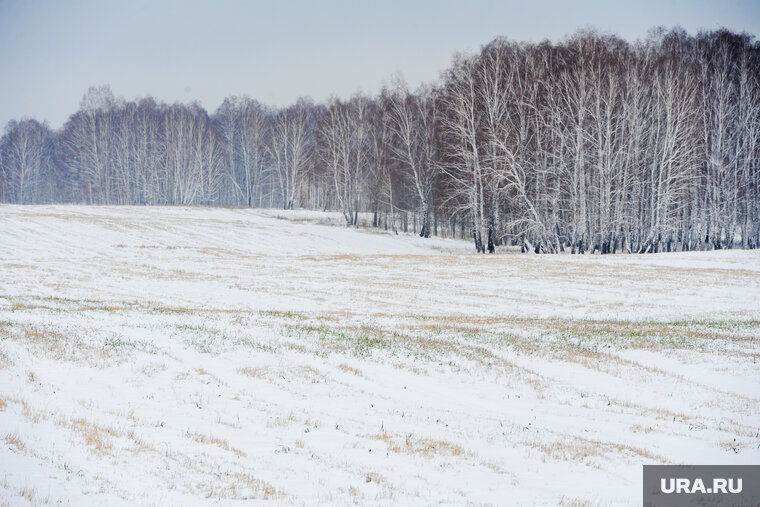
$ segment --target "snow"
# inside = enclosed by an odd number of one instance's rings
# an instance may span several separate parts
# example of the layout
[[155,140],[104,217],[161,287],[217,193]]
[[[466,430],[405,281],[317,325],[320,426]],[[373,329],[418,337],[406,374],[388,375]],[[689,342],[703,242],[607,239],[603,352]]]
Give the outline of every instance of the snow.
[[114,505],[235,504],[246,498],[296,504],[401,503],[640,504],[642,464],[751,464],[760,462],[760,377],[757,373],[760,331],[760,251],[731,251],[605,256],[474,254],[470,242],[347,228],[339,214],[298,211],[147,207],[1,206],[0,223],[0,500],[13,504]]

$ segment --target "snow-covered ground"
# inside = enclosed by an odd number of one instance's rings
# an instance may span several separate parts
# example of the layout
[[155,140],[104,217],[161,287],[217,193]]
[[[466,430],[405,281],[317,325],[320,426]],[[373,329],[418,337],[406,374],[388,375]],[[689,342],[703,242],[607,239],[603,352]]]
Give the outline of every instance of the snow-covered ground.
[[131,207],[1,206],[0,219],[0,504],[153,505],[235,504],[246,498],[298,504],[419,504],[446,503],[603,505],[640,504],[642,464],[760,464],[760,251],[598,256],[476,255],[468,242],[341,228],[339,216],[301,211]]

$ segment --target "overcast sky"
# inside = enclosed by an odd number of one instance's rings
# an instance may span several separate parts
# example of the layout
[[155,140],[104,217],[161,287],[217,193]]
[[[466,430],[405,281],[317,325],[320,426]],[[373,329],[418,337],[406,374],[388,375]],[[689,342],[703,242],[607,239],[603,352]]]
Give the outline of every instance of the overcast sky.
[[356,0],[286,1],[166,1],[150,0],[92,1],[74,0],[60,1],[0,0],[0,127],[13,118],[30,117],[48,121],[56,129],[74,112],[88,86],[110,84],[115,94],[130,99],[150,95],[167,102],[199,100],[210,112],[217,108],[225,96],[245,94],[268,104],[285,105],[304,95],[322,101],[332,94],[345,97],[359,90],[373,93],[396,72],[401,72],[412,86],[436,79],[456,51],[475,51],[499,34],[518,41],[559,40],[580,28],[594,27],[632,40],[643,37],[653,25],[680,26],[693,33],[702,28],[726,28],[760,34],[760,4],[759,0],[603,1],[499,1],[477,0],[445,1],[386,0],[373,2]]

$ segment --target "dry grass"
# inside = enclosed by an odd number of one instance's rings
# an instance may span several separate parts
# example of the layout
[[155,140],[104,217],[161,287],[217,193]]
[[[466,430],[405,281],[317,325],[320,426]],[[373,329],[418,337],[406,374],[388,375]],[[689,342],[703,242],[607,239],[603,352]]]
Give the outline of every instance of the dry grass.
[[283,499],[287,496],[284,491],[261,479],[257,479],[252,473],[231,472],[230,476],[233,481],[231,486],[237,489],[245,489],[253,493],[249,495],[244,494],[229,497],[229,498],[252,499],[275,500],[279,500]]
[[[44,420],[50,420],[57,426],[68,430],[78,435],[85,445],[97,455],[109,456],[117,453],[116,440],[123,438],[130,440],[132,444],[131,452],[156,451],[143,440],[132,430],[124,430],[108,425],[95,423],[82,417],[73,417],[58,415],[56,411],[52,412],[44,412],[33,409],[26,400],[19,400],[13,399],[9,401],[21,404],[23,416],[29,421],[36,424]],[[137,420],[132,411],[127,413],[110,411],[112,415],[123,417],[137,425]]]
[[207,377],[214,382],[219,385],[223,386],[227,386],[227,384],[216,376],[210,373],[204,369],[202,368],[196,368],[195,371],[198,375],[203,377]]
[[145,376],[152,377],[158,373],[162,372],[167,370],[167,366],[165,362],[158,363],[148,362],[141,367],[139,371]]
[[346,364],[342,363],[337,366],[337,368],[344,372],[349,373],[350,373],[359,377],[363,377],[363,375],[361,371]]
[[124,436],[124,433],[111,427],[94,423],[83,418],[79,417],[61,421],[61,425],[66,426],[73,431],[77,433],[83,438],[85,443],[98,454],[110,454],[114,450],[111,439]]
[[44,418],[45,414],[32,408],[26,400],[20,400],[22,408],[22,415],[30,422],[34,423],[38,423]]
[[55,329],[42,325],[37,325],[25,323],[19,323],[13,326],[6,326],[0,327],[0,339],[7,338],[24,345],[40,355],[51,359],[72,362],[85,362],[92,365],[102,364],[106,360],[113,360],[113,356],[103,347],[87,341],[81,336],[61,332],[58,325]]
[[604,442],[571,435],[562,435],[561,439],[550,442],[543,441],[526,444],[541,451],[543,455],[543,460],[564,461],[589,464],[590,458],[609,458],[609,454],[613,453],[639,459],[643,458],[651,463],[662,464],[668,464],[667,460],[663,457],[646,449],[615,442]]
[[239,373],[252,377],[257,378],[265,378],[270,370],[270,367],[247,367],[238,370]]
[[319,383],[327,381],[327,376],[318,370],[308,365],[295,365],[297,366],[279,368],[267,367],[248,367],[237,370],[244,375],[265,380],[275,384],[287,384],[292,382],[305,383]]
[[98,301],[86,300],[73,300],[64,298],[49,297],[45,298],[32,298],[32,300],[11,301],[10,310],[14,312],[23,312],[41,310],[45,310],[55,312],[68,312],[77,313],[94,311],[111,312],[126,311],[132,309],[132,306],[122,305],[114,305]]
[[365,475],[365,483],[374,483],[380,485],[384,484],[388,484],[388,482],[383,476],[376,472],[370,472]]
[[308,418],[304,420],[303,426],[308,427],[312,427],[316,429],[318,429],[321,425],[320,421],[314,420]]
[[654,431],[654,428],[650,426],[644,426],[640,425],[636,424],[638,425],[632,425],[630,428],[631,431],[635,433],[643,433],[648,434]]
[[316,369],[310,366],[306,365],[307,366],[300,366],[290,370],[294,375],[298,379],[312,383],[319,383],[327,381],[327,376]]
[[559,506],[564,507],[590,507],[594,505],[591,501],[583,499],[575,498],[568,498],[563,496],[559,501]]
[[231,421],[222,419],[221,415],[217,417],[217,424],[221,424],[235,429],[240,429],[241,427],[239,423],[235,421]]
[[32,487],[26,486],[17,491],[17,495],[25,499],[32,505],[46,505],[50,503],[49,497],[40,497],[36,490]]
[[349,486],[348,490],[348,494],[352,497],[353,497],[355,502],[357,502],[360,500],[364,499],[364,496],[358,488],[354,486]]
[[26,447],[18,434],[15,433],[11,434],[7,434],[4,438],[4,442],[9,446],[14,449],[18,452],[23,452]]
[[460,446],[451,442],[425,438],[417,438],[410,435],[405,437],[395,436],[385,433],[370,435],[369,438],[382,441],[386,443],[388,451],[399,454],[423,455],[429,457],[436,455],[441,456],[461,456],[465,454],[464,449]]
[[199,433],[188,433],[187,436],[196,442],[208,445],[214,445],[220,447],[225,450],[233,453],[240,457],[246,457],[247,455],[245,452],[230,445],[229,442],[221,438],[210,435],[206,435]]
[[268,419],[266,425],[267,428],[283,427],[288,426],[297,421],[295,414],[291,412],[289,415],[284,417],[280,416],[273,418]]
[[668,409],[657,407],[650,407],[630,401],[611,398],[609,403],[615,406],[624,407],[633,411],[635,415],[653,417],[660,420],[672,422],[673,421],[697,422],[698,418],[693,415],[687,414],[683,412],[676,412]]
[[56,331],[48,329],[41,329],[35,326],[26,324],[20,324],[9,331],[7,337],[24,342],[28,344],[36,346],[55,356],[67,356],[62,358],[70,358],[71,354],[65,354],[68,352],[65,346],[66,343],[70,342],[70,338]]

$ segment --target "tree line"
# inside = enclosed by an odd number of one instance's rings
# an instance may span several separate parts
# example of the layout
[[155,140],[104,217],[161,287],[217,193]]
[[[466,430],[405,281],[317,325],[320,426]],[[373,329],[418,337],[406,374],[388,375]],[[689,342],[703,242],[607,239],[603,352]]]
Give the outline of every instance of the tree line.
[[498,245],[514,245],[537,252],[648,252],[742,247],[755,249],[760,243],[760,45],[750,35],[721,30],[690,35],[679,29],[655,29],[645,40],[629,43],[615,36],[584,30],[559,43],[519,43],[498,37],[474,55],[457,55],[438,81],[413,91],[398,77],[374,96],[361,94],[320,104],[304,98],[287,107],[273,109],[247,97],[228,97],[211,116],[199,104],[164,104],[151,98],[129,101],[114,97],[108,87],[90,88],[77,111],[56,131],[33,119],[9,122],[0,143],[0,201],[11,203],[71,203],[131,205],[189,205],[302,208],[341,211],[348,225],[357,225],[360,211],[372,213],[374,227],[412,230],[424,237],[435,235],[471,238],[478,252],[493,252]]

